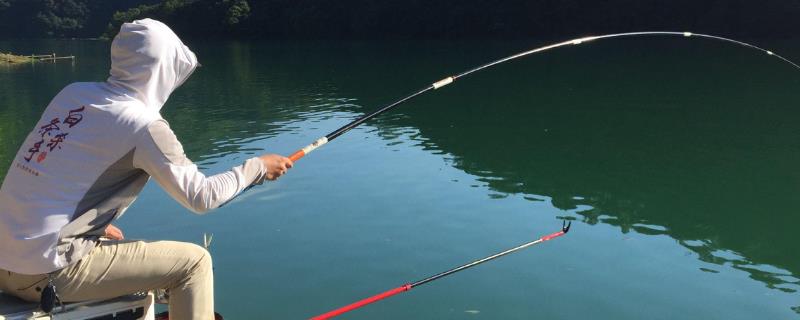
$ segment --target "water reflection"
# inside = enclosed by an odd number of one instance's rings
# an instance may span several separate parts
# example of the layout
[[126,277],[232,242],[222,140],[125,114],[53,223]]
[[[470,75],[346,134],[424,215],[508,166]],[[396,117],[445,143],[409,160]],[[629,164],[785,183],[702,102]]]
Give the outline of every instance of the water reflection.
[[[382,136],[390,140],[410,126],[420,134],[406,136],[425,148],[446,154],[452,165],[474,175],[496,192],[492,197],[499,199],[511,194],[524,194],[528,200],[540,201],[543,195],[556,207],[574,211],[587,223],[616,225],[624,234],[632,231],[648,235],[668,235],[697,254],[699,260],[744,271],[767,287],[791,293],[799,290],[800,260],[789,253],[800,251],[800,247],[794,236],[800,217],[800,176],[795,164],[800,163],[800,133],[792,119],[798,118],[798,74],[778,64],[712,45],[658,57],[659,61],[618,59],[613,46],[600,47],[587,53],[573,52],[541,62],[527,61],[516,69],[507,68],[493,76],[479,77],[401,111],[405,115],[382,118]],[[716,57],[713,64],[694,55],[697,51]],[[647,50],[632,50],[631,56],[653,54]],[[540,76],[531,78],[531,70]],[[719,272],[708,267],[705,272]]]
[[[733,50],[723,45],[699,43],[679,51],[672,42],[644,41],[621,56],[614,45],[601,45],[587,51],[571,51],[498,68],[493,74],[481,75],[434,95],[427,96],[371,122],[371,130],[394,149],[409,144],[442,156],[451,165],[473,175],[490,190],[491,199],[502,199],[517,193],[532,201],[548,201],[555,207],[573,212],[585,223],[614,225],[623,233],[668,236],[697,254],[698,260],[743,271],[770,288],[794,294],[799,288],[800,260],[787,253],[800,251],[792,236],[800,218],[800,175],[795,168],[800,161],[800,133],[795,126],[798,78],[795,72],[772,60],[755,58],[750,52]],[[333,46],[338,50],[321,54],[294,48],[262,47],[241,44],[231,47],[230,62],[236,66],[210,72],[216,76],[188,84],[219,88],[232,81],[245,84],[230,92],[216,92],[200,98],[210,110],[220,105],[220,112],[204,112],[215,120],[202,122],[214,126],[243,126],[236,137],[220,137],[212,126],[202,134],[218,141],[212,146],[194,144],[189,150],[212,159],[231,152],[255,138],[318,129],[312,124],[336,118],[343,123],[395,98],[393,89],[414,87],[437,64],[439,51],[419,59],[398,59],[400,63],[376,65],[374,59],[350,60],[350,56],[380,56],[381,46],[364,54],[359,46]],[[255,108],[225,108],[225,102],[243,98]],[[188,104],[176,104],[175,115],[190,113]],[[363,82],[377,74],[395,74],[378,82]],[[177,132],[197,129],[174,124]],[[285,64],[289,61],[302,61],[304,68]],[[246,119],[271,119],[267,128],[262,122]],[[715,273],[720,269],[702,267],[701,271]],[[244,57],[258,51],[262,58]],[[659,51],[669,51],[671,55],[652,55]],[[470,63],[471,56],[459,62]],[[397,72],[405,68],[416,72]]]
[[[376,137],[391,152],[413,147],[441,157],[446,164],[475,177],[452,182],[489,190],[488,197],[500,202],[519,197],[534,203],[545,203],[565,211],[563,218],[617,228],[622,233],[669,237],[705,263],[698,272],[724,273],[733,267],[772,289],[795,294],[800,288],[800,261],[790,253],[800,251],[794,235],[800,218],[800,175],[795,165],[800,162],[800,131],[796,126],[799,77],[770,59],[754,59],[749,51],[730,51],[727,46],[697,45],[679,51],[672,42],[645,41],[622,52],[615,46],[600,45],[586,51],[569,50],[501,67],[410,103],[358,129],[367,140]],[[298,147],[397,97],[397,92],[440,78],[442,70],[456,71],[523,47],[528,44],[489,44],[478,53],[452,57],[451,52],[471,52],[472,44],[449,44],[446,50],[427,50],[429,44],[266,44],[236,42],[196,46],[200,62],[209,61],[170,100],[163,113],[182,142],[188,155],[206,169],[234,163],[233,155],[271,151],[287,153],[295,150],[267,144],[277,139],[295,142]],[[5,170],[22,139],[52,95],[68,82],[103,78],[107,65],[100,63],[85,68],[81,59],[78,69],[44,75],[25,69],[0,76],[0,170]],[[257,194],[247,195],[263,199],[285,196],[279,193]],[[80,50],[105,52],[105,45]],[[394,52],[400,46],[408,51]]]

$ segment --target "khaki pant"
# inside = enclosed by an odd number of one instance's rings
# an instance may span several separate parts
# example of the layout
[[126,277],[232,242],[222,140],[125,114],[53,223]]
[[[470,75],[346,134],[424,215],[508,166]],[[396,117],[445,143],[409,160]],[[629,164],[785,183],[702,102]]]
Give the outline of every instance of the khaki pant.
[[[170,241],[103,241],[86,256],[76,263],[52,274],[53,281],[59,296],[66,302],[113,298],[132,293],[158,289],[167,289],[170,295],[169,310],[171,319],[214,319],[213,278],[211,257],[205,249],[195,244]],[[29,301],[39,302],[42,288],[47,284],[46,275],[26,275],[0,270],[0,290]]]

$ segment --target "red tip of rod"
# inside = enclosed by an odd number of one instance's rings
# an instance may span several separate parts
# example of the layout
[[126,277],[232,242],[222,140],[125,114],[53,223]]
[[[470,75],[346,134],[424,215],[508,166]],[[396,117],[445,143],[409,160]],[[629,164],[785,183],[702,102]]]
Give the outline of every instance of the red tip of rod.
[[560,236],[564,235],[565,233],[564,231],[560,231],[543,237],[540,239],[543,241],[547,241]]
[[565,220],[563,223],[562,230],[558,232],[540,238],[541,241],[547,241],[565,234],[570,230],[571,224],[571,220],[568,224]]
[[410,284],[405,284],[399,287],[379,294],[356,302],[351,304],[328,312],[314,317],[309,319],[314,320],[320,320],[329,319],[339,315],[362,307],[366,305],[409,290],[412,288]]

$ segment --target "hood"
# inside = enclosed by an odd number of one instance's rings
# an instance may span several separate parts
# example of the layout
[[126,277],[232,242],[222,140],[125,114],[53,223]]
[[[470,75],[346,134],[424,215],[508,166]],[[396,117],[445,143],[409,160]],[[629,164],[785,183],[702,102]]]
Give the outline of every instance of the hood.
[[158,21],[150,19],[145,19],[123,24],[119,32],[112,42],[111,49],[111,68],[108,83],[129,90],[135,98],[140,100],[149,108],[161,109],[171,93],[185,81],[197,67],[198,63],[195,55],[178,37],[169,27]]

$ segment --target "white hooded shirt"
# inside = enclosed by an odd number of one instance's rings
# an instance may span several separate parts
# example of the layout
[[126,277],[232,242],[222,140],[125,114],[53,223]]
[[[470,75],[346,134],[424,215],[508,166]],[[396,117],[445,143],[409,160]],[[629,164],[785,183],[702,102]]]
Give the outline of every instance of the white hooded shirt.
[[0,190],[0,269],[26,274],[41,274],[56,271],[78,261],[92,249],[108,224],[119,217],[130,206],[151,176],[179,203],[197,213],[203,213],[225,203],[251,185],[263,183],[267,170],[258,158],[252,158],[226,172],[207,177],[185,156],[181,145],[159,111],[171,93],[185,81],[198,65],[196,57],[166,25],[151,18],[124,24],[112,43],[110,76],[105,83],[71,83],[54,97],[16,155]]

